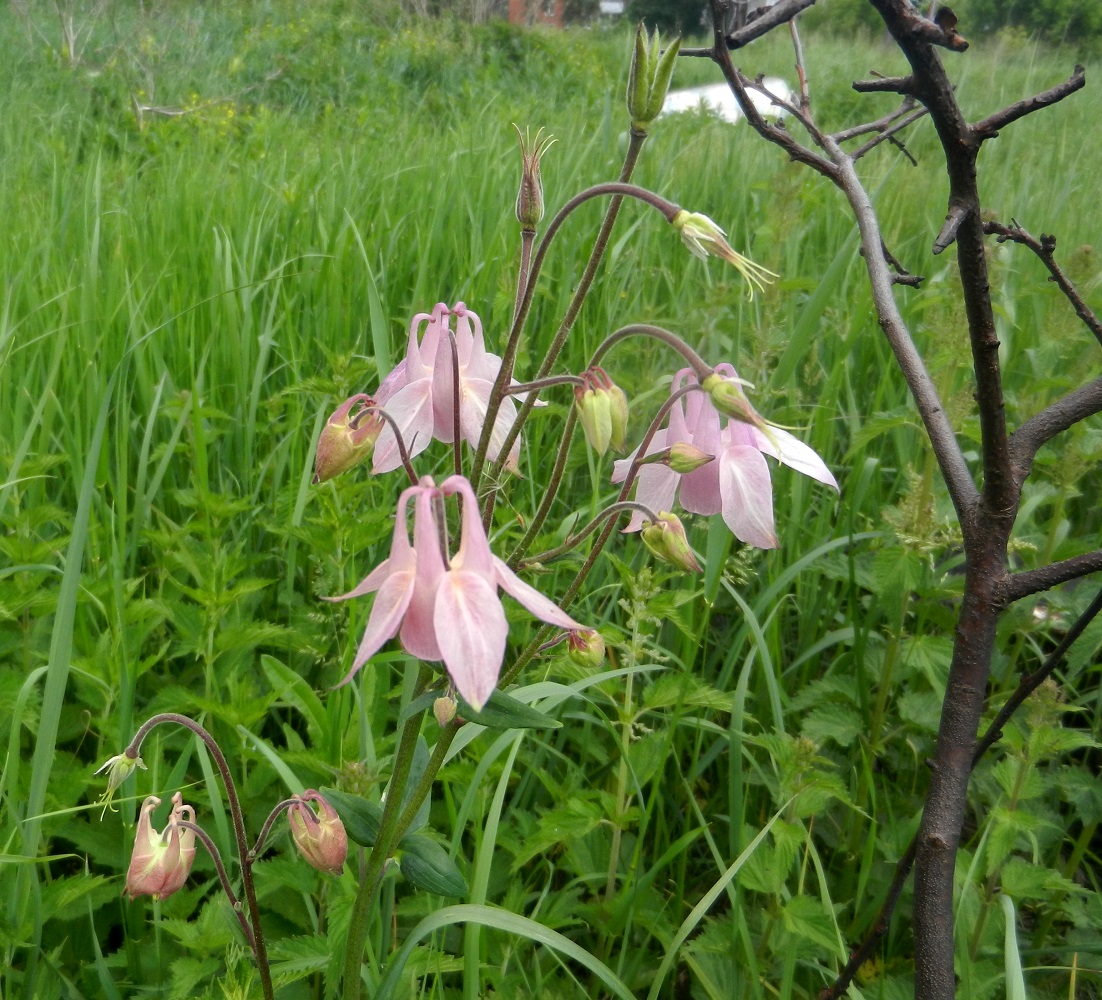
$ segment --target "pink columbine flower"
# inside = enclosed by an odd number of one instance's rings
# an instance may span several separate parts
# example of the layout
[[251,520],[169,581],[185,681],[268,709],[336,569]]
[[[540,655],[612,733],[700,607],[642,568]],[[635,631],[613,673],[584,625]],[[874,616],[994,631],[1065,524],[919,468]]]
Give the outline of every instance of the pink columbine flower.
[[[764,456],[769,455],[792,468],[837,490],[837,481],[817,453],[788,432],[765,421],[746,400],[741,415],[724,420],[707,391],[692,392],[676,402],[670,412],[667,426],[655,434],[647,450],[648,455],[685,442],[716,458],[683,475],[664,464],[645,464],[639,469],[635,500],[656,511],[670,511],[676,496],[685,510],[704,515],[720,514],[737,539],[758,547],[771,549],[779,544],[775,533],[770,470]],[[731,364],[721,364],[715,369],[732,390],[738,385],[738,376]],[[690,369],[683,369],[674,376],[672,392],[697,379]],[[612,482],[623,482],[634,455],[615,464]],[[636,531],[643,527],[644,516],[636,512],[625,531]]]
[[180,826],[181,821],[194,822],[194,811],[191,806],[183,804],[181,795],[178,791],[172,798],[173,807],[163,831],[159,833],[152,827],[151,814],[162,800],[154,795],[146,798],[141,808],[134,847],[125,885],[125,892],[132,900],[140,895],[150,895],[155,899],[164,899],[181,888],[189,875],[196,851],[194,831]]
[[[495,688],[505,652],[508,626],[497,588],[503,589],[541,620],[568,630],[583,628],[556,605],[520,579],[490,551],[473,488],[464,476],[453,475],[437,486],[429,476],[401,493],[390,556],[350,592],[330,600],[343,600],[377,592],[368,623],[352,667],[341,683],[346,683],[395,634],[407,652],[423,660],[442,660],[457,690],[472,707],[479,711]],[[462,502],[461,535],[457,551],[451,556],[441,549],[442,527],[437,520],[436,506],[445,496],[458,496]],[[408,527],[408,510],[411,500],[414,505],[413,541],[411,545]]]
[[[396,421],[411,457],[422,452],[433,438],[447,444],[454,441],[456,395],[450,334],[450,316],[456,317],[455,350],[458,367],[460,437],[473,448],[478,447],[492,388],[500,370],[502,359],[486,350],[480,317],[460,302],[450,309],[445,303],[438,303],[431,314],[417,314],[411,322],[406,356],[383,381],[374,399]],[[376,474],[391,471],[401,464],[393,429],[389,425],[382,430],[374,451],[373,470]],[[488,450],[490,461],[495,460],[517,414],[512,397],[505,397],[498,412]],[[519,458],[519,438],[511,449],[505,466],[515,472]],[[425,333],[417,339],[423,325]]]

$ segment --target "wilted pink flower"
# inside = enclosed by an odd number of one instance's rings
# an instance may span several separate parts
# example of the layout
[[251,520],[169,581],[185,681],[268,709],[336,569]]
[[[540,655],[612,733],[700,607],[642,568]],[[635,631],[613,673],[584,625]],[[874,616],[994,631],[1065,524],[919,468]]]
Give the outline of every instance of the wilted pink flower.
[[[297,796],[288,808],[288,818],[294,842],[307,862],[320,871],[335,875],[341,875],[348,850],[348,841],[344,826],[333,806],[316,790],[310,789]],[[309,802],[317,802],[320,813],[315,813]]]
[[126,879],[125,891],[132,900],[140,895],[150,895],[155,899],[164,899],[181,888],[189,875],[195,855],[195,832],[179,825],[181,821],[194,822],[194,811],[191,806],[183,804],[181,795],[178,791],[172,798],[173,807],[163,832],[159,834],[151,825],[151,813],[162,801],[156,796],[147,796],[141,808],[133,852]]
[[[481,709],[495,687],[505,652],[508,624],[497,590],[502,588],[541,620],[568,630],[583,628],[552,602],[517,577],[504,562],[491,553],[474,492],[466,478],[454,474],[438,487],[429,476],[401,493],[390,555],[351,592],[331,600],[342,600],[377,592],[368,623],[351,670],[341,683],[345,683],[396,633],[406,651],[422,660],[442,660],[459,693],[476,710]],[[454,556],[441,550],[442,526],[438,524],[434,501],[454,494],[462,499],[461,539]],[[414,501],[413,544],[408,536],[408,506]]]
[[[397,423],[411,457],[424,450],[432,438],[449,444],[454,441],[456,395],[449,321],[451,316],[456,316],[455,351],[458,368],[459,434],[472,448],[476,448],[484,425],[492,387],[501,367],[501,358],[486,351],[480,318],[460,301],[451,309],[439,302],[431,314],[417,314],[411,322],[406,356],[382,382],[375,399]],[[400,457],[393,429],[389,425],[381,432],[374,451],[373,470],[379,474],[399,467]],[[505,397],[497,415],[487,454],[494,461],[515,419],[517,410],[511,397]],[[505,467],[515,471],[519,458],[519,439],[511,450]],[[419,342],[417,334],[424,324],[424,333]]]
[[[676,402],[670,412],[667,427],[654,434],[646,454],[656,453],[684,441],[717,458],[684,475],[663,464],[645,464],[638,471],[636,500],[655,511],[670,511],[676,496],[685,510],[704,515],[719,514],[738,539],[761,548],[775,548],[779,543],[775,533],[770,472],[764,456],[769,455],[796,470],[837,490],[837,482],[818,454],[788,432],[765,421],[747,402],[739,417],[724,421],[707,392],[693,392]],[[683,369],[674,376],[672,391],[697,380],[690,369]],[[634,455],[615,464],[612,482],[623,482]],[[738,377],[732,365],[721,364],[715,370],[720,376],[737,382]],[[636,512],[625,531],[637,531],[643,526],[644,515]]]

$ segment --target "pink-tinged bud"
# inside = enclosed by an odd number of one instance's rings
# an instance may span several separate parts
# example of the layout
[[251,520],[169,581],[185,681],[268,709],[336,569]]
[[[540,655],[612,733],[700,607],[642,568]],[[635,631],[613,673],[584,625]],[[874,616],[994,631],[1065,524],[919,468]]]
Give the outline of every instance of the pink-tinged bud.
[[515,206],[516,218],[523,228],[533,232],[545,213],[544,196],[540,168],[540,161],[542,157],[556,140],[551,135],[541,139],[542,129],[537,131],[535,139],[532,141],[527,130],[522,134],[519,127],[515,126],[520,140],[522,159],[522,178]]
[[725,231],[706,215],[681,210],[670,222],[679,231],[684,245],[696,256],[702,259],[712,256],[721,258],[734,266],[748,283],[748,297],[752,299],[755,287],[763,292],[765,284],[771,284],[777,275],[734,250],[727,242]]
[[374,399],[364,394],[357,394],[341,404],[328,420],[319,438],[316,455],[313,483],[317,484],[332,479],[354,467],[367,458],[384,427],[384,419],[374,411]]
[[172,798],[173,807],[163,832],[159,833],[152,827],[151,814],[162,800],[154,795],[146,798],[141,808],[133,852],[126,879],[125,891],[131,900],[140,895],[150,895],[156,900],[166,898],[183,886],[190,872],[195,856],[195,832],[179,825],[183,821],[194,823],[194,809],[182,803],[182,796],[178,791]]
[[605,643],[602,637],[597,631],[590,629],[581,629],[567,633],[567,640],[568,657],[577,665],[586,669],[597,669],[605,660]]
[[617,452],[625,451],[628,416],[628,402],[625,393],[615,385],[603,369],[595,367],[589,369],[580,376],[584,384],[575,387],[575,396],[578,415],[588,442],[599,455],[603,455],[610,445]]
[[436,720],[442,728],[446,726],[454,719],[457,709],[457,703],[454,698],[445,696],[435,699],[433,709]]
[[753,407],[743,391],[739,380],[714,372],[705,378],[701,384],[702,389],[707,392],[715,408],[722,414],[764,430],[767,424]]
[[[288,809],[288,817],[293,838],[300,852],[310,865],[321,871],[335,875],[341,875],[348,850],[348,842],[346,832],[337,812],[325,798],[315,790],[310,789],[297,797]],[[309,802],[318,803],[319,813],[315,813]]]
[[674,514],[667,512],[659,512],[656,520],[647,524],[642,528],[641,536],[645,545],[656,558],[688,572],[700,572],[701,568],[688,542],[684,528],[680,520]]

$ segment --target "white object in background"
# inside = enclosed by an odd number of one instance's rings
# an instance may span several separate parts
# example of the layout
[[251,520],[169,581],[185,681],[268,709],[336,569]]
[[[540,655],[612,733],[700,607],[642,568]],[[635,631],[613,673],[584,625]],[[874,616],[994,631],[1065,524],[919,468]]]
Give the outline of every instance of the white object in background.
[[[716,84],[706,86],[669,91],[661,115],[702,109],[715,114],[727,122],[736,122],[744,116],[727,84]],[[758,90],[748,87],[747,92],[754,106],[763,117],[774,119],[784,117],[787,112],[773,104],[769,98]],[[789,102],[793,99],[793,91],[783,79],[775,77],[765,77],[762,85],[772,94],[782,100]]]

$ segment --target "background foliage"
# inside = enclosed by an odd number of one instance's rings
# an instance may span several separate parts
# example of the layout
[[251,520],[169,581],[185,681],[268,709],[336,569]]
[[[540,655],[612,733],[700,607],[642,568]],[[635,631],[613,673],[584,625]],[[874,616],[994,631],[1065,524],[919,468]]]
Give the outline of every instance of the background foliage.
[[[311,489],[312,444],[333,401],[373,385],[398,355],[409,316],[441,299],[467,301],[499,338],[511,312],[517,155],[510,122],[546,127],[560,140],[543,165],[549,206],[616,172],[627,126],[622,100],[628,38],[619,28],[557,33],[395,18],[390,7],[335,2],[196,5],[119,12],[93,25],[78,66],[14,17],[0,26],[0,214],[6,229],[0,332],[0,728],[7,749],[0,785],[0,992],[12,996],[244,995],[251,975],[205,858],[185,890],[161,904],[119,899],[139,801],[183,787],[217,842],[229,843],[223,797],[204,753],[182,736],[153,741],[119,811],[101,816],[94,767],[119,750],[146,715],[168,708],[201,716],[229,751],[253,827],[298,782],[379,798],[414,666],[393,652],[338,691],[368,609],[319,600],[350,588],[383,554],[397,483],[363,477]],[[603,629],[613,651],[605,671],[584,677],[555,654],[538,662],[519,693],[559,715],[563,728],[541,733],[477,733],[444,771],[428,822],[466,875],[471,895],[558,931],[610,966],[637,995],[812,997],[869,924],[915,822],[947,666],[959,561],[934,465],[874,323],[851,226],[835,193],[736,128],[693,114],[660,122],[644,154],[639,180],[726,225],[734,243],[783,276],[773,291],[749,304],[732,273],[694,261],[653,217],[627,210],[568,353],[575,368],[609,330],[629,320],[661,321],[756,383],[759,409],[800,432],[840,474],[841,499],[776,469],[780,551],[743,550],[703,521],[691,533],[709,568],[701,581],[668,575],[625,538],[575,614]],[[979,770],[960,871],[962,995],[980,998],[1003,993],[1008,967],[1002,894],[1011,899],[1031,995],[1096,996],[1101,988],[1098,733],[1102,717],[1096,624]],[[1098,304],[1097,222],[1088,211],[1102,135],[1089,93],[1020,123],[986,152],[988,205],[1000,218],[1058,234],[1061,259]],[[928,279],[904,304],[959,424],[971,392],[954,363],[962,341],[948,260],[927,253],[945,211],[930,125],[920,122],[906,140],[919,166],[887,147],[863,163],[895,254]],[[1096,363],[1096,347],[1028,256],[991,245],[1011,415],[1020,420]],[[398,995],[597,996],[586,967],[513,932],[451,926],[413,948]],[[332,995],[356,864],[327,881],[297,860],[282,834],[260,869],[262,900],[284,996]],[[1016,533],[1020,564],[1070,556],[1098,545],[1100,429],[1087,423],[1044,452]],[[977,116],[1065,77],[1073,58],[1006,36],[950,62],[962,101]],[[847,88],[855,71],[900,72],[898,56],[873,41],[810,38],[807,57],[820,119],[836,127],[889,109]],[[1083,587],[1018,606],[1004,621],[991,712],[1091,598]],[[600,215],[596,206],[563,232],[539,295],[525,365],[561,313]],[[446,902],[392,875],[372,931],[370,961],[377,982],[397,943]],[[661,399],[670,360],[655,350],[610,358],[640,428]],[[546,541],[608,499],[608,469],[579,444],[570,464],[573,487]],[[858,983],[864,995],[896,998],[910,989],[906,904],[879,958]],[[539,498],[530,475],[498,510],[498,543],[505,548]],[[555,422],[536,417],[521,468],[538,469],[558,442]],[[774,44],[744,54],[755,70],[790,75],[791,53]],[[773,826],[733,881],[721,876],[772,819]],[[712,82],[708,65],[684,62],[677,84]],[[538,578],[553,595],[572,571],[565,564]],[[655,976],[667,952],[677,959],[665,980]],[[706,916],[692,908],[716,888]]]

